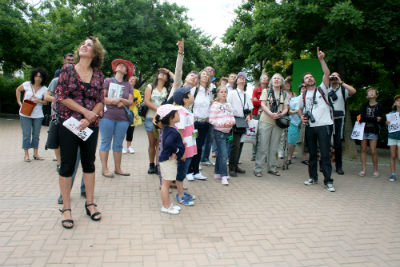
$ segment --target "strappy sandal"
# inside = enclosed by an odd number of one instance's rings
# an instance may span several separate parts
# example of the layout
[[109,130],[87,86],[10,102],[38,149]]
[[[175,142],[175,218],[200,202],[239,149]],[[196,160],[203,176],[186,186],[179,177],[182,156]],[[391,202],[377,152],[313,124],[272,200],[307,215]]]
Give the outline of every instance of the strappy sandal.
[[373,173],[372,177],[375,178],[379,178],[380,176],[379,171],[378,173],[377,171]]
[[[72,229],[74,225],[74,221],[71,219],[65,219],[67,220],[62,220],[61,222],[62,226],[66,229]],[[71,209],[59,209],[59,210],[61,213],[62,214],[67,211],[72,212]],[[67,225],[67,224],[71,224],[72,225]]]
[[262,173],[260,172],[254,172],[254,175],[257,177],[262,177]]
[[365,177],[366,173],[365,171],[361,171],[357,174],[361,177]]
[[300,162],[306,165],[309,165],[309,161],[308,160],[304,160],[302,161]]
[[101,212],[96,212],[92,214],[90,212],[88,208],[90,206],[98,207],[97,206],[95,203],[87,204],[85,201],[85,205],[86,213],[93,221],[98,221],[102,218],[100,217],[96,218],[96,216],[101,215]]
[[275,171],[277,170],[273,171],[268,171],[268,173],[276,176],[280,176],[280,175],[279,171]]
[[36,160],[41,161],[45,159],[43,158],[42,158],[39,156],[33,156],[33,159]]

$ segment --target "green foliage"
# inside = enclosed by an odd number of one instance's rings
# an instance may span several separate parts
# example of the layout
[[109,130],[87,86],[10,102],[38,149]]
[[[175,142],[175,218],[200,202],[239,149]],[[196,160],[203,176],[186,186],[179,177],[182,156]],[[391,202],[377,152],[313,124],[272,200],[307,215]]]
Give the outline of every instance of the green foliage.
[[0,93],[1,97],[0,106],[0,113],[18,113],[19,106],[18,105],[16,99],[16,89],[19,85],[23,83],[23,79],[19,78],[11,79],[6,77],[2,75],[0,75]]
[[[400,14],[400,2],[395,0],[373,1],[348,0],[344,1],[326,0],[283,0],[279,2],[272,0],[252,0],[244,3],[236,10],[237,16],[232,25],[226,32],[223,40],[228,46],[219,48],[220,53],[226,57],[225,61],[217,63],[223,71],[228,70],[230,66],[240,66],[252,70],[253,77],[257,77],[263,68],[269,73],[279,72],[285,75],[290,75],[292,70],[291,62],[295,59],[316,57],[316,49],[318,45],[326,54],[326,60],[331,71],[338,71],[346,82],[354,85],[359,92],[350,100],[350,108],[354,111],[358,111],[362,103],[366,101],[363,88],[369,86],[376,86],[381,92],[378,100],[384,102],[384,107],[389,107],[394,95],[400,92],[400,64],[398,60],[400,56]],[[220,57],[217,52],[216,58]]]
[[41,1],[39,6],[35,7],[30,6],[22,0],[0,0],[0,24],[5,26],[0,28],[0,40],[11,40],[11,42],[0,41],[0,62],[3,62],[3,69],[10,73],[26,64],[34,67],[41,66],[48,70],[50,75],[62,65],[62,55],[75,50],[81,41],[87,36],[97,36],[102,43],[106,51],[103,70],[106,76],[112,75],[111,60],[118,58],[130,59],[135,65],[137,75],[139,79],[139,86],[149,82],[158,68],[165,67],[174,70],[177,53],[177,41],[185,37],[185,59],[183,68],[185,73],[193,69],[199,70],[212,63],[212,56],[211,51],[212,39],[189,25],[185,8],[167,2],[161,3],[156,0],[47,0]]

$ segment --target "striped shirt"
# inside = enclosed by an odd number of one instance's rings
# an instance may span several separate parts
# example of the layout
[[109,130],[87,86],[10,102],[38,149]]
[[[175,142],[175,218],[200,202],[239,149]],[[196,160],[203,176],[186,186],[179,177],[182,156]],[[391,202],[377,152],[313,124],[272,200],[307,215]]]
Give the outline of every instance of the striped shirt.
[[232,127],[227,128],[223,125],[226,123],[232,123],[232,126],[235,122],[235,121],[232,107],[230,103],[227,103],[223,104],[216,101],[211,105],[210,109],[209,122],[213,125],[216,130],[226,133],[229,133]]
[[187,159],[188,158],[192,157],[197,154],[196,138],[194,136],[193,138],[194,126],[194,118],[192,113],[182,106],[178,111],[179,117],[180,115],[180,121],[174,125],[179,130],[183,130],[183,142],[186,143],[185,150]]

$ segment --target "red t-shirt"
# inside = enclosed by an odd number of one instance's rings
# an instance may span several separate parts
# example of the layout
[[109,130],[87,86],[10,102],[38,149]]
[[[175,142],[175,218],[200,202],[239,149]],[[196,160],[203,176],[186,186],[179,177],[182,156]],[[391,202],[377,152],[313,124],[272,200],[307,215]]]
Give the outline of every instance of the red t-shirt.
[[[261,105],[261,101],[259,100],[262,92],[262,90],[261,86],[253,90],[252,99],[253,106],[252,115],[258,115],[258,112]],[[257,100],[254,99],[256,98]]]

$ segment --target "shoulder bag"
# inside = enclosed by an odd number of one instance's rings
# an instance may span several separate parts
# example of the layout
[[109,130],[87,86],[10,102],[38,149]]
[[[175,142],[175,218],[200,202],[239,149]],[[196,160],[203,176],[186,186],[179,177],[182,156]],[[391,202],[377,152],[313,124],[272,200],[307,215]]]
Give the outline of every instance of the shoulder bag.
[[[35,97],[35,94],[33,89],[31,86],[32,93],[32,97],[30,99],[26,99],[23,100],[21,108],[20,113],[27,116],[31,116],[32,113],[34,108],[36,105],[36,103],[31,100],[34,95]],[[25,98],[26,92],[24,94],[24,98]]]
[[[235,124],[232,129],[234,133],[240,134],[244,134],[245,133],[247,128],[248,128],[248,123],[247,125],[246,118],[244,117],[236,117],[235,115]],[[244,106],[246,102],[246,94],[244,94],[244,104],[242,104],[240,96],[238,92],[237,92],[239,99],[242,105],[243,113],[244,114],[245,114],[244,110]]]

